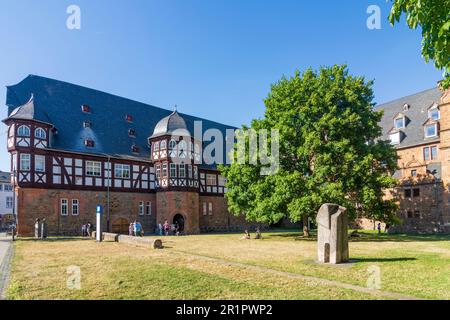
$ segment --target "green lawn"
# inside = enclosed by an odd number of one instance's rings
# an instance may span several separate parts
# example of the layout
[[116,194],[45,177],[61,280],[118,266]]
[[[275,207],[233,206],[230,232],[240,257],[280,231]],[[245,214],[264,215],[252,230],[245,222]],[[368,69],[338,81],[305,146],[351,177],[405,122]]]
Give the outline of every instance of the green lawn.
[[[341,266],[316,265],[316,239],[303,239],[298,232],[274,232],[263,235],[263,240],[240,240],[241,236],[236,234],[177,237],[163,237],[165,248],[161,250],[153,250],[109,242],[97,243],[93,240],[53,238],[43,242],[20,238],[16,243],[11,282],[8,291],[8,299],[380,299],[393,298],[379,293],[349,288],[340,284],[352,284],[364,289],[369,275],[368,267],[379,266],[381,273],[381,290],[420,298],[450,299],[450,236],[432,236],[378,235],[371,232],[364,233],[362,237],[350,239],[350,257],[354,260],[352,264]],[[79,266],[81,271],[81,290],[68,290],[67,285],[67,266]],[[304,279],[296,275],[315,277],[319,279]],[[336,281],[331,283],[320,279]]]

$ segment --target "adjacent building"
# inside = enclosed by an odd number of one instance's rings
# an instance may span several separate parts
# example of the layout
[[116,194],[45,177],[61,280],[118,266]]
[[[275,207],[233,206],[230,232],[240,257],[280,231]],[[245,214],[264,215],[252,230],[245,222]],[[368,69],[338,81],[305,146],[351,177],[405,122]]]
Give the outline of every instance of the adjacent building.
[[11,183],[11,177],[10,173],[0,171],[0,229],[6,228],[10,224],[14,222],[13,210],[14,204],[13,190],[13,186]]
[[171,224],[177,223],[183,232],[190,234],[202,232],[239,230],[248,226],[244,218],[229,214],[224,196],[226,182],[217,169],[218,161],[204,162],[204,148],[208,146],[202,139],[204,133],[213,132],[222,139],[223,145],[227,144],[227,130],[235,130],[233,127],[145,104],[95,90],[64,82],[38,76],[30,75],[18,84],[7,87],[7,97],[8,117],[3,121],[8,127],[7,147],[11,157],[11,165],[17,200],[17,225],[18,235],[32,236],[35,219],[46,218],[50,234],[67,235],[80,234],[82,224],[95,221],[96,204],[104,206],[103,223],[112,232],[127,233],[131,222],[139,219],[147,233],[153,233],[157,224],[167,221]]
[[384,104],[378,106],[376,110],[383,110],[384,114],[381,123],[383,130],[383,138],[390,141],[393,146],[397,149],[399,169],[393,174],[399,181],[399,187],[394,190],[390,190],[388,196],[394,197],[399,201],[400,209],[397,214],[402,223],[396,225],[390,230],[397,232],[423,232],[427,233],[442,232],[450,232],[450,94],[450,90],[445,91],[437,87]]

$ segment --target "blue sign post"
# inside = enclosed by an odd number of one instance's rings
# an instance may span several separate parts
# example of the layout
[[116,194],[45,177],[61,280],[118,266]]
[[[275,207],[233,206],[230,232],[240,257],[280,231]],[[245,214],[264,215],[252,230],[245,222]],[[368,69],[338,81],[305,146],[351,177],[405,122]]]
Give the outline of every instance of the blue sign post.
[[102,240],[102,234],[101,221],[101,217],[103,212],[103,208],[101,205],[97,205],[96,210],[96,238],[97,242],[101,242]]

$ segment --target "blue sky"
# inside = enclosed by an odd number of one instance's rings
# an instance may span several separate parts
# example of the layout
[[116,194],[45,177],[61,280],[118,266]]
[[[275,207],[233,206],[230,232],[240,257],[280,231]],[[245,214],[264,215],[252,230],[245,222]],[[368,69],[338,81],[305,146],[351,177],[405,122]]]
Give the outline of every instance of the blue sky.
[[[391,4],[385,0],[260,1],[252,0],[162,0],[158,1],[144,0],[117,1],[95,0],[44,0],[38,1],[0,0],[0,83],[1,119],[6,117],[5,86],[17,83],[29,74],[36,74],[82,85],[170,109],[177,103],[179,111],[236,126],[250,122],[252,118],[261,117],[264,111],[263,99],[267,96],[271,85],[283,75],[292,75],[297,69],[347,63],[351,73],[375,80],[375,101],[380,103],[433,87],[441,77],[441,73],[422,60],[420,52],[421,32],[408,30],[404,22],[394,28],[389,25],[387,18]],[[380,5],[382,15],[382,30],[370,30],[366,27],[367,7],[372,4]],[[67,8],[72,3],[81,8],[81,30],[70,30],[66,28]],[[0,170],[9,170],[9,157],[6,151],[6,126],[0,126]]]

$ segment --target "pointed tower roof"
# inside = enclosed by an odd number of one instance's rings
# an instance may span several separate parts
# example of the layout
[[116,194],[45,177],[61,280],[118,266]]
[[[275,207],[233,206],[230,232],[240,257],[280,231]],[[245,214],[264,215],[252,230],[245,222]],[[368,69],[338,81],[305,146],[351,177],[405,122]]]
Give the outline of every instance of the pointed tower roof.
[[32,93],[31,96],[28,102],[14,109],[9,116],[8,119],[20,119],[33,120],[34,118],[35,111],[34,104],[34,96]]

